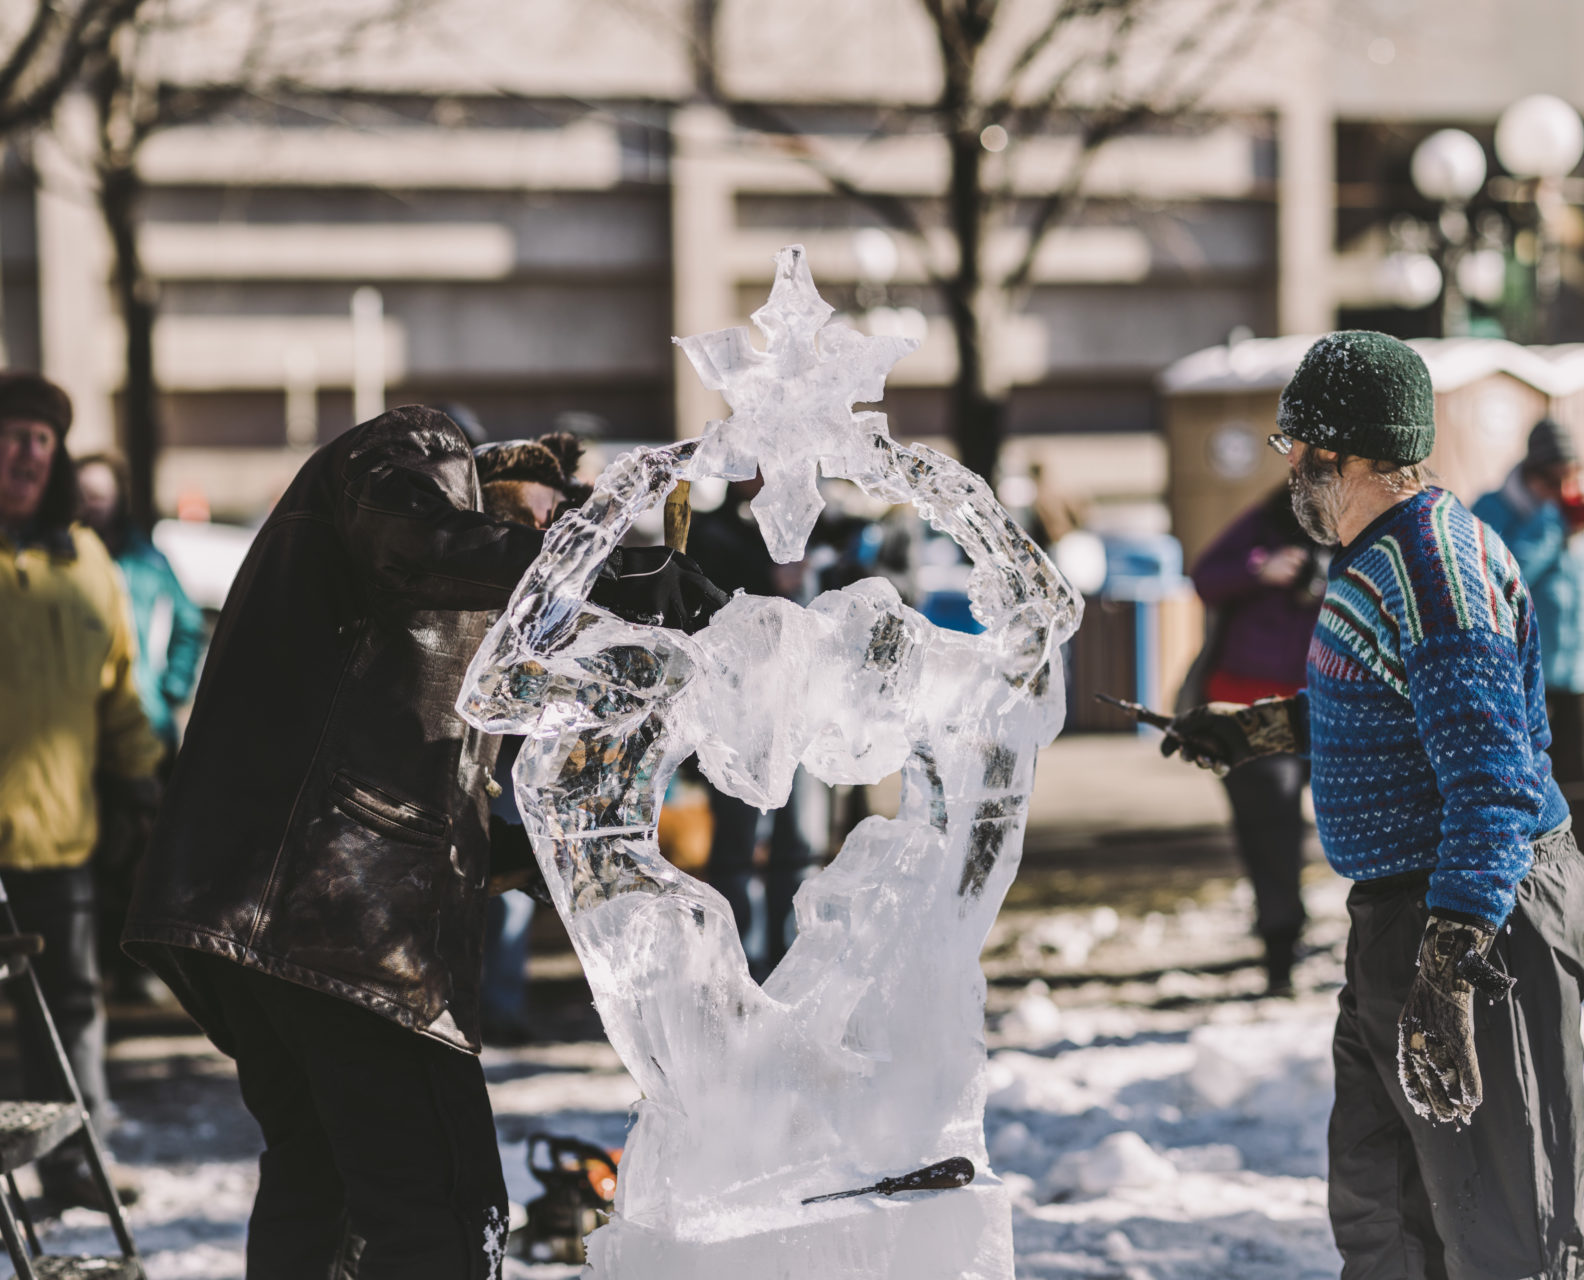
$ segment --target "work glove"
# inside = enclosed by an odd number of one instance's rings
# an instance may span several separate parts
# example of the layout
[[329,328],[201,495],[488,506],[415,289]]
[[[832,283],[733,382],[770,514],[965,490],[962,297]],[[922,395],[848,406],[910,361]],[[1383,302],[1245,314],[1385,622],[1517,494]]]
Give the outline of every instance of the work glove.
[[1483,1098],[1474,1040],[1473,1001],[1477,990],[1493,1003],[1507,996],[1515,981],[1492,966],[1486,957],[1496,936],[1490,927],[1431,914],[1419,948],[1418,969],[1399,1019],[1398,1052],[1399,1077],[1409,1102],[1421,1117],[1436,1122],[1468,1123]]
[[1168,757],[1180,750],[1185,760],[1224,776],[1229,770],[1258,756],[1298,752],[1298,742],[1291,715],[1294,698],[1267,698],[1247,705],[1217,701],[1196,707],[1173,718],[1161,744],[1161,754]]
[[494,897],[513,889],[521,889],[537,902],[553,908],[554,902],[524,826],[507,822],[493,813],[489,821],[490,847],[489,874],[489,894]]
[[706,577],[695,562],[686,555],[665,547],[616,548],[607,560],[591,589],[589,599],[630,622],[668,627],[692,634],[704,628],[718,608],[725,604],[728,597]]
[[142,857],[150,840],[161,795],[161,786],[154,777],[128,778],[101,772],[95,779],[99,811],[99,835],[94,854],[96,863],[102,872],[114,876],[126,876]]

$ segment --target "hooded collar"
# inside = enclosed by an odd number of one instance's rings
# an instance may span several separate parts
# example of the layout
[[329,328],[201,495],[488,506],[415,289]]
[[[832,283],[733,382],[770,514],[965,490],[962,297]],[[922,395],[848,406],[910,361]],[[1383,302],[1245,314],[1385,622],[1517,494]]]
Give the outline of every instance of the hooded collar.
[[1541,499],[1524,483],[1521,464],[1512,469],[1504,482],[1500,491],[1502,497],[1521,519],[1528,520],[1537,514],[1541,508]]

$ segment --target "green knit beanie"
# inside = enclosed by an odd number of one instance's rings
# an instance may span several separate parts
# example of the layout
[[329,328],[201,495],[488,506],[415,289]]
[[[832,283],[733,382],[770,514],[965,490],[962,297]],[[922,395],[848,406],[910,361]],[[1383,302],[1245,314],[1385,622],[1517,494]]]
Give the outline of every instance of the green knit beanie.
[[1429,372],[1421,356],[1405,343],[1384,333],[1362,330],[1328,333],[1309,348],[1280,398],[1276,425],[1289,437],[1320,448],[1376,460],[1408,464],[1423,461],[1431,451],[1435,437],[1433,392]]

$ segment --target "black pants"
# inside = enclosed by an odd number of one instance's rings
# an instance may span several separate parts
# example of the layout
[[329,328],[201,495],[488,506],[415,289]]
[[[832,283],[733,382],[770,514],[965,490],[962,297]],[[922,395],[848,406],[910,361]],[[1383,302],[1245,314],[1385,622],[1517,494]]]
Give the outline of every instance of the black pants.
[[1301,895],[1304,825],[1301,796],[1308,777],[1307,762],[1295,755],[1274,755],[1253,759],[1228,774],[1223,780],[1233,812],[1238,851],[1255,893],[1257,932],[1265,939],[1297,939],[1306,918]]
[[[106,1023],[98,963],[94,879],[88,865],[69,869],[3,872],[3,881],[20,931],[41,934],[46,947],[31,961],[91,1119],[98,1128],[104,1124],[108,1098],[105,1070]],[[56,1099],[64,1096],[56,1055],[45,1030],[16,1001],[17,1031],[23,1091],[31,1099]],[[73,1143],[46,1157],[44,1164],[67,1165],[80,1158]]]
[[1397,1068],[1397,1020],[1412,980],[1425,919],[1427,875],[1401,876],[1354,885],[1348,904],[1352,924],[1334,1043],[1336,1098],[1330,1126],[1329,1210],[1346,1280],[1567,1280],[1584,1273],[1584,1242],[1580,1236],[1584,1116],[1584,1057],[1580,1043],[1581,978],[1584,974],[1584,863],[1570,832],[1537,841],[1536,864],[1518,891],[1517,905],[1495,945],[1492,960],[1518,980],[1511,996],[1494,1006],[1476,997],[1475,1034],[1484,1100],[1468,1127],[1429,1123],[1415,1114],[1403,1094]]
[[[1553,774],[1570,806],[1576,812],[1584,808],[1584,695],[1562,690],[1548,690],[1546,694],[1547,717],[1552,734],[1552,744],[1549,750]],[[1584,812],[1579,812],[1579,818],[1584,820]],[[1580,829],[1576,819],[1575,830]]]
[[408,1030],[348,1002],[212,957],[197,957],[189,964],[193,978],[224,1012],[245,1103],[262,1128],[265,1145],[247,1245],[247,1280],[497,1280],[506,1243],[507,1201],[490,1106],[479,1059]]

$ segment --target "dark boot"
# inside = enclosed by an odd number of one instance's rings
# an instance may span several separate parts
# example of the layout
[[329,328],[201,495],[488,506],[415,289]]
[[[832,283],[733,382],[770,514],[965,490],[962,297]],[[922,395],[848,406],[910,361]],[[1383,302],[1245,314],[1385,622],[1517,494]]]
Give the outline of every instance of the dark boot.
[[[108,1204],[84,1161],[41,1162],[37,1168],[44,1198],[55,1212],[74,1207],[83,1207],[100,1212],[108,1212]],[[131,1174],[118,1168],[108,1170],[111,1183],[123,1208],[133,1206],[140,1197],[140,1184]]]
[[1265,950],[1265,966],[1267,974],[1267,996],[1292,996],[1293,989],[1292,973],[1299,934],[1298,930],[1280,930],[1263,935]]

